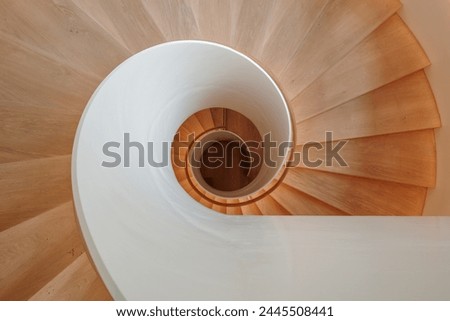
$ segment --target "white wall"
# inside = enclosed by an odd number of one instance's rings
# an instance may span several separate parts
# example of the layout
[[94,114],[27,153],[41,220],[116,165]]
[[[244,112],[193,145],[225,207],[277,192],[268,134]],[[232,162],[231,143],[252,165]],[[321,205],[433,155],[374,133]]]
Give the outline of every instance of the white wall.
[[401,15],[422,45],[432,62],[432,66],[427,69],[427,73],[437,101],[441,116],[442,122],[442,128],[436,131],[437,149],[437,185],[435,189],[430,189],[428,195],[424,215],[450,215],[450,119],[450,0],[434,0],[430,1],[422,0],[403,0],[404,7],[401,11]]

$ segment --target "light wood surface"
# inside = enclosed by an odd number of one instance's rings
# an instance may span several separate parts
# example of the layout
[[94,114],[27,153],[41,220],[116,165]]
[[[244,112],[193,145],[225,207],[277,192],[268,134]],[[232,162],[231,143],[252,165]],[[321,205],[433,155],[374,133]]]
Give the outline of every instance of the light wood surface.
[[302,145],[308,142],[321,142],[325,140],[327,130],[332,132],[334,140],[365,137],[441,127],[440,117],[434,97],[425,74],[422,70],[413,74],[361,96],[330,110],[300,123],[296,127],[297,144]]
[[85,74],[80,73],[69,66],[58,62],[35,52],[0,34],[0,86],[2,89],[0,93],[0,103],[4,105],[12,102],[16,104],[20,103],[31,106],[43,106],[48,107],[53,106],[61,108],[69,108],[81,112],[85,106],[91,94],[97,86],[98,82]]
[[0,299],[17,300],[26,300],[40,289],[77,258],[84,251],[80,234],[75,219],[72,202],[68,202],[4,231],[0,232]]
[[2,0],[0,4],[0,10],[3,18],[0,22],[0,32],[13,36],[33,48],[43,51],[57,61],[68,64],[77,70],[96,76],[98,80],[102,79],[128,56],[127,52],[104,30],[69,0],[37,1],[30,1],[24,0],[10,1]]
[[233,25],[232,21],[231,6],[233,0],[191,0],[190,2],[193,13],[197,22],[198,30],[198,38],[202,40],[211,41],[230,46],[231,44],[231,34]]
[[354,215],[421,215],[427,191],[425,187],[412,186],[373,179],[360,178],[352,176],[338,174],[299,168],[289,170],[285,178],[284,183],[347,213]]
[[[313,169],[382,180],[427,187],[431,187],[435,186],[436,180],[436,158],[434,130],[421,130],[412,132],[378,136],[349,140],[342,148],[339,153],[348,166],[342,166],[335,160],[329,159],[328,165],[326,153],[327,149],[330,151],[340,142],[321,143],[322,149],[314,148],[309,149],[309,159],[313,162],[317,160],[323,160],[322,164],[317,167],[309,167],[303,163],[300,166]],[[296,150],[301,152],[301,147],[297,147]]]
[[281,74],[279,79],[283,86],[284,93],[289,100],[293,98],[300,93],[320,75],[335,64],[346,55],[359,43],[400,8],[400,2],[396,0],[342,0],[340,1],[330,1],[311,29],[302,45],[296,52]]
[[192,8],[190,5],[189,1],[183,0],[162,1],[146,0],[142,0],[143,5],[158,27],[166,41],[193,39],[199,39],[199,31]]
[[135,53],[165,41],[161,32],[151,17],[145,9],[141,1],[117,0],[98,0],[94,1],[84,0],[71,0],[79,7],[98,23],[113,34],[115,39],[125,46],[130,53]]
[[307,119],[357,97],[426,67],[430,62],[411,32],[398,15],[394,15],[340,61],[318,78],[305,90],[294,99],[291,103],[297,123]]
[[78,122],[81,115],[79,109],[62,108],[42,106],[33,106],[15,103],[4,104],[0,103],[0,163],[6,163],[54,156],[71,154],[73,142]]
[[258,208],[260,211],[262,215],[290,215],[291,213],[283,206],[278,203],[271,195],[266,196],[260,200],[256,201],[255,204]]
[[348,214],[331,206],[302,192],[301,192],[290,186],[285,184],[281,184],[269,195],[276,201],[280,204],[292,215],[346,215]]
[[233,33],[231,38],[234,49],[235,48],[239,51],[252,57],[258,57],[262,49],[264,38],[271,21],[271,16],[275,2],[271,0],[245,0],[240,2],[240,7]]
[[0,231],[4,230],[13,226],[72,199],[70,172],[70,156],[59,156],[50,158],[10,163],[0,165]]
[[46,285],[30,298],[30,300],[46,301],[49,300],[91,301],[106,301],[112,299],[109,293],[95,270],[92,266],[85,252],[73,262]]
[[262,213],[258,207],[255,203],[251,203],[241,206],[241,208],[243,215],[262,215]]
[[[277,79],[302,44],[309,32],[320,16],[326,5],[330,0],[284,0],[282,1],[276,1],[273,6],[272,18],[265,33],[262,49],[255,54],[257,59],[263,62],[267,69],[271,71]],[[294,31],[296,37],[291,37]]]

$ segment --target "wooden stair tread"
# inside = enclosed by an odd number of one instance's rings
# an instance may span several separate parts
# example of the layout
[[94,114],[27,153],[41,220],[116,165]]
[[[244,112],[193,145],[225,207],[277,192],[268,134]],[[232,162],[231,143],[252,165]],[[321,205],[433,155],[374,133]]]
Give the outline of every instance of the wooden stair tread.
[[340,1],[330,1],[324,9],[321,15],[317,20],[302,45],[296,52],[292,59],[280,76],[280,81],[283,85],[284,94],[290,100],[300,93],[319,76],[345,56],[359,43],[401,7],[400,1],[395,0],[344,0]]
[[209,109],[204,109],[200,111],[196,113],[195,112],[195,116],[201,125],[205,132],[206,131],[210,130],[216,127],[210,111]]
[[[200,0],[197,6],[192,6],[193,13],[198,27],[198,38],[202,40],[211,41],[230,46],[231,44],[232,17],[231,12],[231,0]],[[194,1],[191,1],[191,6]],[[220,12],[220,14],[216,13]]]
[[254,202],[241,206],[241,207],[243,215],[262,215],[262,212]]
[[129,52],[133,54],[165,41],[161,32],[151,17],[145,9],[142,1],[116,0],[112,1],[108,0],[98,0],[94,1],[88,0],[71,0],[106,30],[112,34],[117,41],[126,47]]
[[224,108],[220,108],[214,107],[215,108],[210,108],[211,116],[214,122],[215,127],[224,127],[225,123],[224,114]]
[[275,1],[271,0],[246,0],[239,2],[240,6],[236,21],[233,27],[233,33],[231,36],[231,40],[233,48],[251,57],[258,57],[263,46],[263,43],[267,28],[269,27],[271,15]]
[[265,196],[265,197],[255,202],[255,204],[258,208],[260,211],[262,215],[290,215],[291,213],[285,208],[276,201],[272,196],[268,195]]
[[430,64],[426,55],[412,33],[398,15],[394,15],[369,36],[340,61],[315,80],[311,85],[290,102],[297,122],[305,120],[364,94],[422,69]]
[[[300,166],[316,170],[326,171],[355,176],[377,179],[418,186],[431,187],[435,186],[436,180],[436,156],[434,130],[426,130],[394,134],[354,139],[348,140],[339,153],[348,166],[342,166],[335,160],[326,162],[326,154],[327,144],[331,148],[340,142],[321,143],[321,150],[315,147],[308,150],[309,158],[312,162],[319,159],[323,160],[322,164],[312,167],[302,162]],[[301,147],[296,147],[296,151],[301,151]]]
[[16,104],[0,104],[0,164],[18,161],[62,155],[72,154],[73,142],[79,119],[81,115],[81,111],[68,108],[47,107]]
[[65,0],[45,1],[34,1],[18,0],[16,1],[3,1],[0,5],[0,11],[7,15],[0,21],[0,31],[13,36],[32,47],[37,48],[52,56],[56,60],[70,65],[77,70],[81,70],[85,73],[94,75],[102,79],[109,74],[109,72],[126,58],[128,54],[106,31],[101,28],[81,10],[70,1]]
[[191,1],[181,0],[175,0],[171,1],[161,0],[155,0],[153,1],[143,1],[143,5],[161,32],[165,40],[169,41],[191,39],[197,39],[199,34],[197,23],[191,6]]
[[326,132],[331,131],[335,140],[365,137],[441,127],[440,118],[434,96],[425,74],[422,70],[411,75],[375,90],[316,116],[297,124],[296,129],[296,143],[300,145],[314,141],[320,142],[324,141]]
[[4,230],[35,216],[58,205],[68,201],[72,199],[71,184],[71,156],[59,156],[49,158],[3,164],[0,165],[0,205],[0,231]]
[[63,300],[78,301],[82,300],[87,301],[103,301],[112,300],[112,298],[90,262],[86,253],[85,252],[47,284],[30,298],[30,300],[36,300],[40,301],[45,300]]
[[295,168],[289,170],[283,182],[288,185],[347,213],[354,215],[398,215],[402,216],[413,215],[421,215],[422,213],[427,191],[427,188],[390,182],[331,173],[299,168]]
[[293,215],[348,215],[348,214],[325,203],[308,195],[293,188],[288,185],[281,184],[269,195],[272,197],[288,211]]
[[80,112],[84,109],[89,97],[97,85],[97,81],[84,75],[79,73],[68,65],[64,65],[41,55],[35,53],[26,48],[0,36],[0,55],[2,58],[0,61],[0,84],[2,91],[0,94],[0,105],[7,105],[11,103],[33,106],[49,106],[61,108],[69,108]]
[[310,30],[324,9],[329,0],[285,0],[283,1],[275,1],[270,25],[267,29],[265,38],[262,46],[262,50],[258,52],[256,58],[261,61],[263,66],[272,72],[277,79],[281,73],[299,48]]
[[72,202],[68,202],[8,229],[0,232],[0,266],[0,299],[5,300],[25,300],[29,298],[58,274],[63,269],[75,260],[84,251],[80,233],[76,221]]

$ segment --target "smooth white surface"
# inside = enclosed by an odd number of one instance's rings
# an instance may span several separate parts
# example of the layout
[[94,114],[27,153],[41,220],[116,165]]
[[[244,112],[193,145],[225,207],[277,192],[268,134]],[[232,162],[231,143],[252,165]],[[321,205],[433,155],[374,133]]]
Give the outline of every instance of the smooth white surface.
[[[131,132],[131,139],[157,141],[170,140],[178,125],[200,105],[208,105],[208,98],[199,99],[196,104],[184,104],[182,109],[173,108],[180,101],[186,101],[184,96],[163,102],[158,94],[170,87],[172,82],[163,77],[147,78],[147,75],[174,73],[187,87],[192,83],[185,76],[183,68],[190,68],[190,60],[202,43],[198,42],[183,42],[157,47],[162,50],[148,50],[133,57],[113,72],[101,85],[91,100],[79,127],[73,155],[73,188],[76,207],[83,233],[96,266],[115,299],[142,300],[238,300],[242,299],[263,300],[329,300],[450,299],[450,220],[444,218],[356,217],[239,217],[218,214],[197,203],[187,195],[177,183],[171,168],[131,167],[101,168],[103,143],[113,140],[122,141],[123,132]],[[262,127],[266,115],[260,115],[257,122],[251,110],[238,110]],[[210,45],[210,53],[221,55],[220,47]],[[169,68],[160,61],[173,60]],[[206,76],[198,69],[195,74],[201,78]],[[167,49],[181,47],[182,52]]]
[[437,183],[436,188],[429,190],[425,208],[424,215],[443,215],[450,216],[450,151],[449,147],[450,135],[450,19],[450,0],[435,0],[431,1],[417,0],[402,0],[404,5],[401,11],[401,15],[413,32],[425,50],[430,59],[432,64],[426,71],[429,80],[437,102],[442,122],[442,128],[436,130],[437,156]]

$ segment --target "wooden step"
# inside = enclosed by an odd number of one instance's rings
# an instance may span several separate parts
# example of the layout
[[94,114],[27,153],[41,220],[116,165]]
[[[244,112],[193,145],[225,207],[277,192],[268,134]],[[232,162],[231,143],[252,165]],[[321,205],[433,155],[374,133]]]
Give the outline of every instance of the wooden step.
[[204,109],[200,111],[196,113],[195,112],[195,116],[201,125],[204,130],[207,131],[212,129],[216,127],[210,111],[209,109]]
[[120,43],[126,47],[129,52],[133,54],[160,43],[164,42],[164,38],[162,34],[151,17],[145,9],[141,1],[117,0],[112,1],[108,0],[98,0],[94,1],[88,0],[72,0],[76,5],[114,37]]
[[90,262],[86,253],[85,253],[80,256],[46,285],[31,297],[30,300],[46,301],[50,300],[67,301],[103,301],[112,300],[112,298]]
[[[242,210],[240,206],[232,206],[228,205],[226,208],[226,214],[237,215],[242,215]],[[227,201],[228,204],[238,204],[239,202],[238,200],[234,200],[232,199]]]
[[76,130],[81,111],[76,109],[25,105],[17,103],[4,104],[0,103],[0,163],[6,163],[54,156],[71,154]]
[[[182,124],[182,128],[186,129],[189,134],[195,133],[195,139],[196,139],[205,132],[205,130],[200,122],[196,116],[195,118],[195,114],[191,116]],[[182,137],[183,139],[187,139],[187,137]]]
[[265,197],[260,200],[256,201],[255,204],[258,208],[260,211],[262,215],[290,215],[291,213],[281,204],[276,201],[271,195],[266,195]]
[[242,214],[245,215],[262,215],[262,213],[258,207],[253,201],[252,203],[251,203],[241,206]]
[[226,206],[217,204],[213,204],[211,208],[213,210],[220,213],[225,214],[226,214],[226,210],[227,210]]
[[401,184],[373,179],[369,179],[299,168],[289,170],[283,182],[288,185],[296,189],[347,213],[354,215],[421,215],[426,197],[427,188],[423,187]]
[[71,200],[72,196],[71,187],[71,174],[70,170],[71,156],[59,156],[56,157],[3,164],[0,165],[0,231],[4,230],[22,222],[67,201]]
[[2,89],[0,96],[0,105],[7,106],[12,103],[16,105],[20,104],[28,106],[39,106],[65,108],[80,112],[83,110],[90,96],[96,87],[98,82],[76,71],[67,65],[62,64],[34,52],[7,39],[3,38],[0,33],[0,70],[2,71],[0,75],[0,85]]
[[82,71],[87,74],[95,75],[98,80],[103,79],[120,63],[129,56],[125,49],[118,44],[110,35],[91,19],[71,1],[67,0],[43,1],[34,1],[19,0],[15,1],[1,1],[0,10],[3,14],[3,18],[0,22],[0,32],[10,35],[31,47],[44,52],[55,60],[68,64],[76,70]]
[[198,29],[198,35],[199,39],[218,43],[230,46],[231,40],[232,23],[231,6],[232,0],[193,0],[189,2],[197,23]]
[[275,1],[271,0],[246,0],[238,2],[240,3],[239,12],[237,18],[236,23],[233,27],[233,33],[231,37],[232,46],[237,50],[251,57],[258,57],[263,47],[264,39],[271,22],[271,14],[273,11]]
[[283,86],[284,93],[289,101],[300,93],[317,78],[328,69],[334,65],[345,56],[358,44],[399,9],[401,5],[398,0],[342,0],[340,1],[330,1],[314,24],[307,37],[284,70],[281,74],[279,79]]
[[162,0],[155,0],[151,1],[142,1],[145,8],[150,15],[166,41],[193,39],[199,39],[199,33],[198,28],[193,11],[191,7],[191,1],[183,0],[174,0],[170,1]]
[[[436,182],[436,156],[434,130],[426,130],[354,139],[350,140],[340,149],[339,154],[347,165],[341,164],[337,161],[326,157],[327,150],[331,150],[343,141],[322,143],[309,149],[308,157],[311,162],[322,160],[321,164],[312,165],[303,162],[299,165],[311,169],[369,178],[427,187],[434,187]],[[295,148],[297,152],[303,151],[300,146]],[[328,156],[334,154],[330,152]]]
[[296,127],[297,144],[302,145],[308,142],[323,142],[327,131],[332,131],[334,140],[357,138],[411,131],[433,128],[437,128],[441,126],[440,118],[434,96],[425,74],[422,70],[413,74],[366,94],[300,123]]
[[80,233],[76,221],[72,202],[68,202],[8,229],[0,232],[0,278],[0,300],[26,300],[40,289],[84,252]]
[[310,86],[290,102],[297,122],[304,120],[326,111],[341,104],[422,69],[430,64],[426,55],[412,33],[398,15],[394,15],[362,42],[340,61],[315,80]]
[[270,195],[276,201],[284,207],[287,211],[293,215],[348,215],[348,214],[327,204],[304,193],[299,191],[292,187],[288,185],[284,184],[280,184]]
[[216,108],[210,108],[211,115],[214,122],[215,127],[224,127],[225,125],[225,110],[224,108],[220,108],[214,107]]
[[283,70],[291,60],[296,52],[300,47],[309,32],[324,9],[329,0],[317,0],[313,1],[307,0],[285,0],[281,1],[274,1],[273,12],[269,27],[267,28],[265,38],[262,46],[262,50],[258,52],[256,57],[267,70],[271,71],[274,76],[278,78]]

